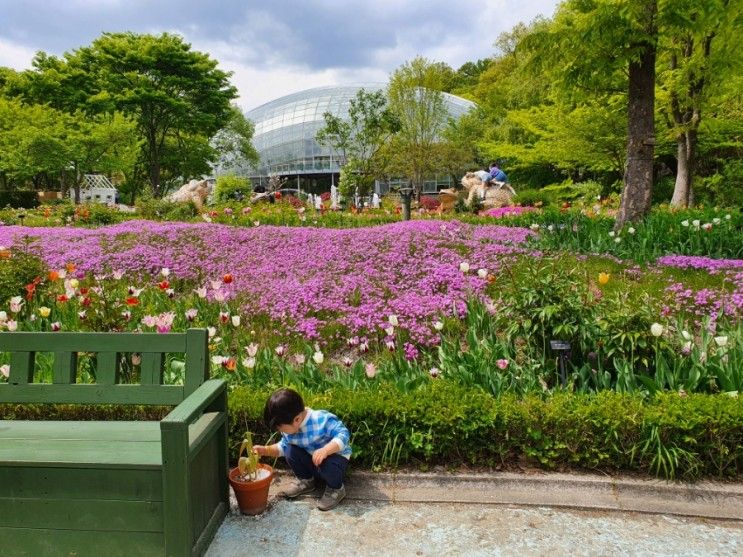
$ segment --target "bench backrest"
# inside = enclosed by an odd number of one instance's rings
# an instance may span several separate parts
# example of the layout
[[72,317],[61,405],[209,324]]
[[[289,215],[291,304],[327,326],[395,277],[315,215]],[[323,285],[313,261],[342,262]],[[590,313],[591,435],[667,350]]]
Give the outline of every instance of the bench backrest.
[[[190,329],[184,333],[112,333],[0,332],[0,352],[10,352],[10,374],[7,383],[0,383],[0,402],[29,403],[117,404],[176,405],[200,386],[209,377],[208,332],[204,329]],[[185,377],[182,385],[164,385],[163,380],[165,357],[169,353],[185,353]],[[121,384],[121,355],[127,353],[141,353],[140,384]],[[76,384],[79,352],[96,353],[95,384]],[[53,352],[52,383],[34,383],[35,357],[38,352]]]

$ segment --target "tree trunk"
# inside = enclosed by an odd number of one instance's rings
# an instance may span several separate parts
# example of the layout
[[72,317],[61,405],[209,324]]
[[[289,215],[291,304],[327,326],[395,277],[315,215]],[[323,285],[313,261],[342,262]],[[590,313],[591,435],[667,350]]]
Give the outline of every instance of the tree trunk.
[[696,141],[696,130],[688,130],[677,137],[677,153],[678,167],[674,190],[671,202],[671,207],[684,208],[692,206],[692,175],[695,161]]
[[152,161],[149,166],[149,174],[150,182],[152,189],[154,197],[159,198],[161,193],[160,188],[160,166],[159,161]]
[[624,186],[618,215],[616,220],[615,229],[620,229],[628,222],[635,222],[642,219],[650,210],[653,179],[654,143],[654,112],[655,70],[657,31],[655,27],[656,2],[653,0],[646,3],[646,40],[642,51],[637,58],[632,60],[629,65],[627,164],[624,179]]

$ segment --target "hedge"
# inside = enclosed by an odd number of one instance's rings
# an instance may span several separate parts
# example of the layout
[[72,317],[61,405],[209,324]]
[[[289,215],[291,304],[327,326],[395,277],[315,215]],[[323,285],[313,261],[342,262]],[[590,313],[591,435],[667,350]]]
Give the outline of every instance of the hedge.
[[[671,392],[644,401],[640,396],[605,391],[594,395],[559,394],[546,397],[530,396],[521,399],[505,396],[497,399],[481,391],[469,390],[440,381],[413,392],[403,394],[390,385],[381,384],[378,390],[359,391],[339,390],[305,396],[306,405],[335,412],[351,429],[355,464],[374,469],[437,464],[455,467],[462,464],[502,468],[533,465],[552,470],[599,470],[607,472],[632,471],[668,478],[737,477],[743,470],[743,402],[725,395],[694,394],[683,397]],[[23,419],[159,419],[168,409],[119,407],[0,405],[0,417]],[[229,394],[231,451],[232,458],[246,429],[253,431],[257,442],[267,442],[271,434],[262,422],[263,405],[270,391],[238,387]]]
[[38,194],[36,191],[19,190],[20,191],[0,191],[0,209],[9,206],[15,208],[23,208],[32,209],[36,207],[40,204]]

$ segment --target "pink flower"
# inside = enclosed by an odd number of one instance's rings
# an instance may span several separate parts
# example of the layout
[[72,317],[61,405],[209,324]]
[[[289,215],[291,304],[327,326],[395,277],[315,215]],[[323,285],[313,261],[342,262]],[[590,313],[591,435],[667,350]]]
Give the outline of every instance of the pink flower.
[[51,330],[57,332],[55,331],[59,331],[61,328],[61,323],[59,322],[53,322],[51,325]]
[[375,377],[377,373],[377,369],[375,365],[373,363],[369,363],[365,365],[365,373],[367,377],[371,379]]
[[166,312],[159,315],[156,319],[156,326],[158,333],[168,333],[171,329],[172,324],[175,316],[175,312]]
[[188,321],[190,322],[194,321],[198,313],[198,309],[192,308],[185,312],[185,316]]
[[247,352],[250,357],[255,357],[257,353],[259,346],[259,345],[255,343],[252,343],[246,347]]
[[498,359],[496,362],[497,367],[502,370],[504,370],[508,367],[509,363],[510,362],[506,359]]

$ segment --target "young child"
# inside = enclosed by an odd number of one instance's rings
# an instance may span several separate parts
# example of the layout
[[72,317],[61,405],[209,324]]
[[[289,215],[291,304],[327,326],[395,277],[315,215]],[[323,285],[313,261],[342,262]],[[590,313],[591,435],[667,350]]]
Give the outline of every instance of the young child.
[[346,495],[343,480],[352,453],[349,444],[350,432],[338,417],[325,410],[314,410],[304,405],[304,401],[298,393],[291,389],[284,388],[274,392],[266,403],[264,410],[264,419],[270,428],[280,431],[282,438],[278,443],[268,446],[254,445],[254,451],[261,456],[284,457],[297,478],[296,485],[284,492],[285,497],[292,498],[314,491],[316,479],[323,479],[326,484],[326,489],[317,506],[322,512],[336,507]]

